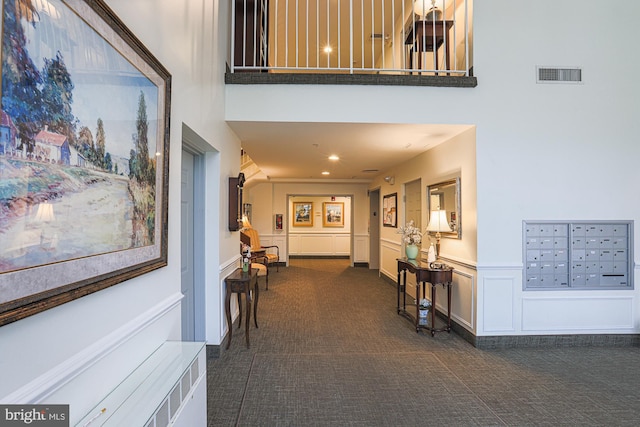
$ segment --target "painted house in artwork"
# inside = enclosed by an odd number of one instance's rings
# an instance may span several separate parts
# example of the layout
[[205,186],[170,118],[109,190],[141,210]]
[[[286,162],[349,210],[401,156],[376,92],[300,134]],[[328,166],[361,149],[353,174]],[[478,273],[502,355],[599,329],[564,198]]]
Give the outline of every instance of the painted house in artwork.
[[17,129],[14,124],[10,116],[4,111],[0,111],[1,118],[0,119],[0,155],[4,155],[11,154],[15,151],[16,147],[15,143],[17,134]]
[[73,166],[83,167],[82,168],[86,167],[86,158],[76,149],[72,147],[70,147],[70,164]]
[[70,165],[71,155],[70,148],[68,140],[66,136],[53,132],[49,131],[46,129],[41,131],[35,136],[35,148],[34,153],[37,160]]

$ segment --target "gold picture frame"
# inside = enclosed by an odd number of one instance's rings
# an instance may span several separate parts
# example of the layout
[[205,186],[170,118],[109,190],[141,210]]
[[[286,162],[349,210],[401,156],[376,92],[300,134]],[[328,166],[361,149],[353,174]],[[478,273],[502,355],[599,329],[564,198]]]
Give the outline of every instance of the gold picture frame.
[[323,227],[344,227],[344,202],[323,202]]
[[313,202],[293,202],[293,226],[298,226],[313,227]]

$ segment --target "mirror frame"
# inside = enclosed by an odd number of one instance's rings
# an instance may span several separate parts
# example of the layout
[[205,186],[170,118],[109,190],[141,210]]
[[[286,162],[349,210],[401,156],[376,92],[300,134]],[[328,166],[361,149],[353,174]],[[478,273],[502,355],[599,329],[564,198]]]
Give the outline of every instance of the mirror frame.
[[[442,186],[453,184],[455,189],[455,210],[451,210],[456,213],[457,230],[450,232],[440,232],[442,238],[446,238],[461,239],[462,233],[461,203],[461,189],[460,176],[450,180],[440,182],[427,186],[427,225],[431,215],[431,201],[432,191]],[[436,234],[433,232],[428,232],[430,236]]]

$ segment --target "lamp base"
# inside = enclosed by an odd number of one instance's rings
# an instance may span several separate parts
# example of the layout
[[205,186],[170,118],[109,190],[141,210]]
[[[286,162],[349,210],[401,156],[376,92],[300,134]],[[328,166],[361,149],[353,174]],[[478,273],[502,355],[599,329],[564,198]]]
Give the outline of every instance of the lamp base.
[[443,12],[439,9],[431,9],[424,17],[425,22],[426,21],[441,21],[443,18]]

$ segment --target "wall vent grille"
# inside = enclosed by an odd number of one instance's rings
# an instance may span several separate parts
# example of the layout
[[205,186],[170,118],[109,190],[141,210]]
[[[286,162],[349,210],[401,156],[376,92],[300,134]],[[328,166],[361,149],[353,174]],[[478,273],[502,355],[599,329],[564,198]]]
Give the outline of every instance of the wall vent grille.
[[144,427],[168,427],[173,422],[179,408],[187,397],[190,390],[197,381],[200,374],[198,361],[197,357],[183,375],[181,379],[177,382],[169,395],[164,400],[158,411],[154,415],[147,423]]
[[537,69],[537,83],[582,83],[582,69],[578,67],[539,67]]

